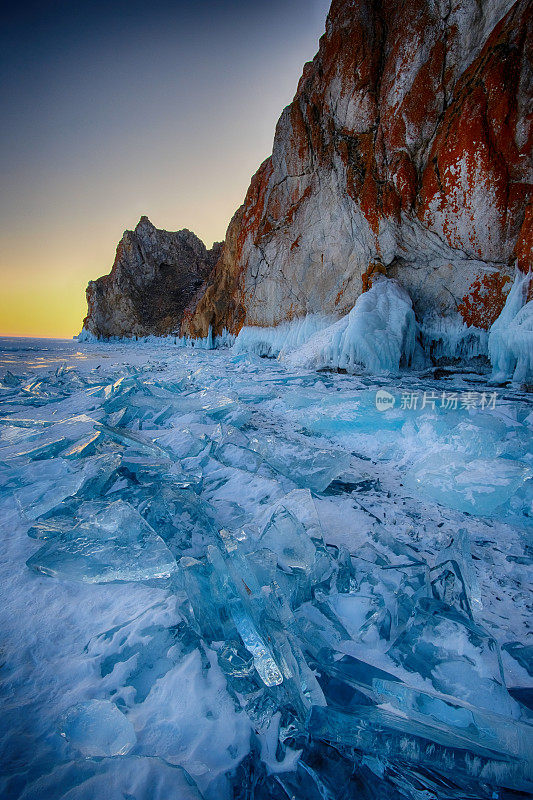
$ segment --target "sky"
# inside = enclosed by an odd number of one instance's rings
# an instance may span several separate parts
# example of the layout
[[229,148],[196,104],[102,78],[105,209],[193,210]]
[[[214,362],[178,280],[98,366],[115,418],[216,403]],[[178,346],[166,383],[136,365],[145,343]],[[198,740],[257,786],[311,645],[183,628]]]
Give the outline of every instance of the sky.
[[123,0],[18,2],[4,5],[0,27],[0,100],[3,120],[0,129],[0,336],[70,337],[79,332],[86,311],[85,290],[87,282],[109,272],[122,231],[133,228],[144,213],[156,226],[168,230],[191,229],[208,245],[223,239],[231,216],[242,202],[253,173],[271,151],[275,125],[284,107],[292,100],[304,63],[315,56],[331,0]]

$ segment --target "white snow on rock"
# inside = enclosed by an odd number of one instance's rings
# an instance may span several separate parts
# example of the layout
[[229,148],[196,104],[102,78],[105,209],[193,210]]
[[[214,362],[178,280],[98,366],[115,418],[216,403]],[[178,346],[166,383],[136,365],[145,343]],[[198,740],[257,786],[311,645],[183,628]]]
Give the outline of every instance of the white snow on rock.
[[511,380],[516,383],[527,383],[533,381],[533,301],[526,302],[532,278],[531,271],[526,274],[518,272],[502,312],[491,328],[489,339],[489,353],[493,368],[492,382],[499,383]]

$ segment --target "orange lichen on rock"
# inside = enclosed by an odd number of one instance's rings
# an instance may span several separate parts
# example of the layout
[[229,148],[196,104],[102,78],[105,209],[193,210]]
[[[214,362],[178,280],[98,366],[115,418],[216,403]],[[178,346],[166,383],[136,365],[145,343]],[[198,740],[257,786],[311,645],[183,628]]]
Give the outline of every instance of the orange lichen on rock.
[[462,303],[458,306],[458,310],[467,325],[488,330],[498,317],[503,309],[510,287],[511,280],[508,275],[497,272],[492,274],[485,274],[473,283],[468,294],[463,299]]
[[301,235],[301,233],[291,245],[291,252],[298,248],[300,245]]
[[263,218],[266,194],[268,187],[268,183],[272,173],[272,159],[268,158],[262,164],[256,173],[253,177],[243,205],[242,224],[241,230],[239,236],[239,244],[243,245],[246,237],[250,234],[255,237],[259,230],[260,224]]
[[377,261],[370,263],[367,269],[362,275],[362,292],[365,293],[371,288],[373,279],[378,275],[382,275],[386,276],[387,272],[386,268],[381,262]]
[[531,133],[524,137],[525,126],[518,130],[520,118],[517,102],[521,78],[527,71],[527,64],[530,57],[527,32],[531,30],[533,6],[519,2],[497,27],[489,38],[480,56],[463,75],[456,88],[433,143],[428,165],[423,175],[418,211],[420,219],[435,228],[451,246],[463,249],[471,255],[487,260],[507,260],[513,251],[505,248],[517,235],[521,209],[532,186],[526,187],[527,164],[531,151]]
[[346,286],[346,282],[344,282],[336,296],[334,303],[336,307],[337,306],[338,306],[343,296]]

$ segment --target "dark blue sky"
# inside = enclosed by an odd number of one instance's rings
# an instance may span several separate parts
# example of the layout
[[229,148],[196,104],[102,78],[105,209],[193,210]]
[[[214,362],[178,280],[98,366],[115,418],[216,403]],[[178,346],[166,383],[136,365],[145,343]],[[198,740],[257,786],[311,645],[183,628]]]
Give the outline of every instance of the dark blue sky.
[[75,333],[84,310],[84,288],[87,280],[108,272],[121,231],[134,226],[139,216],[146,213],[156,225],[170,229],[190,227],[208,243],[223,236],[230,217],[241,202],[253,172],[270,151],[275,124],[284,106],[292,99],[304,62],[315,56],[330,0],[273,0],[269,2],[230,0],[96,2],[42,1],[6,8],[2,19],[0,36],[1,102],[3,120],[0,129],[0,168],[3,186],[0,231],[0,269],[5,290],[0,299],[0,333]]

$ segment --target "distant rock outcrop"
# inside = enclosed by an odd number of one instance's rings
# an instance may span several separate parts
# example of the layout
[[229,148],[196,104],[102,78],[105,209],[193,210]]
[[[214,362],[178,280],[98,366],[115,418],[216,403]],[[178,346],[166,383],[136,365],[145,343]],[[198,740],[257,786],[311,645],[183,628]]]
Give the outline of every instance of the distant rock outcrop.
[[269,326],[312,313],[346,314],[367,286],[371,270],[396,278],[411,296],[418,318],[463,314],[465,321],[486,328],[494,321],[504,304],[515,262],[525,271],[531,264],[533,252],[532,169],[533,4],[526,0],[333,0],[317,57],[305,66],[293,103],[281,114],[271,154],[254,177],[245,200],[231,222],[221,257],[196,308],[186,312],[181,332],[204,337],[209,330],[238,332],[243,324]]
[[195,234],[185,229],[177,232],[170,232],[156,228],[144,215],[134,230],[125,232],[117,248],[115,260],[110,274],[89,283],[87,290],[88,313],[83,324],[83,330],[99,338],[163,335],[179,332],[184,311],[208,277],[220,254],[221,244],[216,243],[210,251]]

